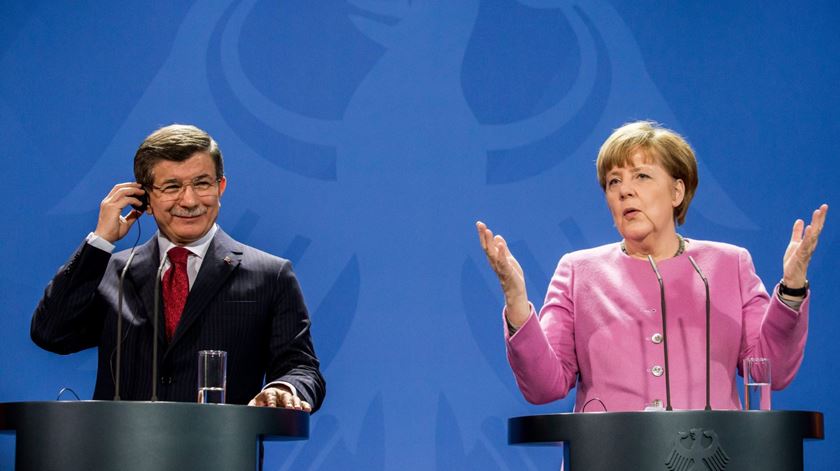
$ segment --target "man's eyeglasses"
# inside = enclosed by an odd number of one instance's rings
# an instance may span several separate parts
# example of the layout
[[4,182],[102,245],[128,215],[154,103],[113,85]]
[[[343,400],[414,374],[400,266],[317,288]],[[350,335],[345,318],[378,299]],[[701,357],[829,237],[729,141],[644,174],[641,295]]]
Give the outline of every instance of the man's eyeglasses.
[[184,193],[187,186],[191,186],[194,193],[200,197],[215,195],[217,185],[221,180],[221,178],[212,179],[210,178],[199,178],[184,183],[168,182],[161,186],[151,185],[149,186],[160,193],[160,201],[165,202],[172,201],[181,198]]

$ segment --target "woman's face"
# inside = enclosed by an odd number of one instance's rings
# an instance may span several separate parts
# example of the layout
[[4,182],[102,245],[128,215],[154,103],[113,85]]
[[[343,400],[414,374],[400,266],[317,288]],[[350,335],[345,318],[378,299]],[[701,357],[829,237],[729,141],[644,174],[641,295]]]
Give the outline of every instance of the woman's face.
[[624,167],[615,167],[607,172],[605,193],[608,206],[611,212],[616,228],[625,240],[639,242],[647,240],[654,243],[661,237],[670,235],[676,232],[673,210],[682,202],[684,194],[684,182],[673,178],[650,152],[644,149],[637,149],[632,152],[629,165]]

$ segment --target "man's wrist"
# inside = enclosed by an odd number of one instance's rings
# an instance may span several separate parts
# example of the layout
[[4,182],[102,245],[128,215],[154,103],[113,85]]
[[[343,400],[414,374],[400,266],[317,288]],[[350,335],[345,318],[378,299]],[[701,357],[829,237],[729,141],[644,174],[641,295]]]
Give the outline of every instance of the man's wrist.
[[294,396],[298,396],[296,389],[293,385],[285,381],[274,381],[267,384],[263,387],[263,391],[269,388],[283,389],[289,392]]
[[115,249],[115,245],[107,240],[98,235],[94,232],[90,232],[86,238],[86,243],[94,247],[109,253],[113,253]]

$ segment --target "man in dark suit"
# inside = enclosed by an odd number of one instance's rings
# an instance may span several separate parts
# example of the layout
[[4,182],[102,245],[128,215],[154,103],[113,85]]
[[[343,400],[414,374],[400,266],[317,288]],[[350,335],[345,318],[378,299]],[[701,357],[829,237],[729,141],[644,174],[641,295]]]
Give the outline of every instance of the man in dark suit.
[[[116,381],[120,381],[120,399],[148,400],[152,394],[153,313],[157,272],[162,273],[160,315],[157,399],[165,401],[195,402],[197,395],[197,352],[201,350],[225,350],[228,354],[226,402],[314,411],[321,405],[326,389],[311,340],[309,315],[290,262],[237,242],[216,226],[221,197],[226,188],[222,157],[216,142],[205,132],[193,126],[173,125],[156,130],[139,146],[134,162],[135,182],[117,184],[102,201],[97,226],[50,282],[32,318],[31,339],[42,348],[62,355],[98,346],[98,371],[93,399],[113,399]],[[115,378],[116,331],[119,308],[119,277],[129,259],[129,250],[113,254],[115,241],[122,239],[144,211],[138,209],[147,200],[146,212],[154,217],[159,232],[136,250],[123,282],[121,378]]]

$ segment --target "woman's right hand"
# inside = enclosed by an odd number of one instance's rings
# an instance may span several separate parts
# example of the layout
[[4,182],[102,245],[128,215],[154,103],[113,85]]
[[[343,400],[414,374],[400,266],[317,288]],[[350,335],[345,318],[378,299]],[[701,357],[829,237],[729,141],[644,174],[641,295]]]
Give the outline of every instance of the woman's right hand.
[[527,295],[523,270],[511,253],[503,237],[499,235],[494,236],[491,230],[483,223],[478,221],[476,225],[481,244],[490,265],[497,275],[504,294],[506,306],[506,316],[508,321],[513,327],[518,328],[527,321],[531,310]]

